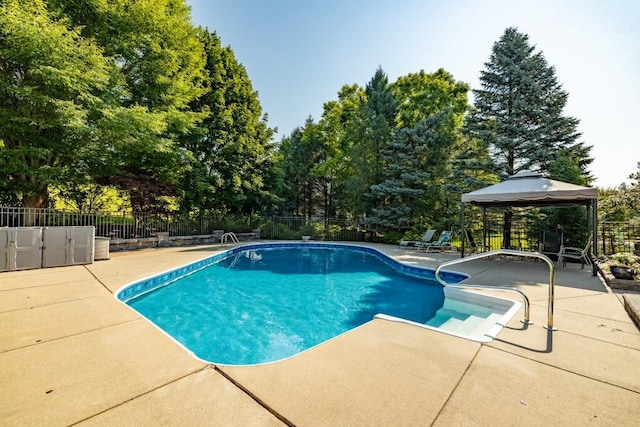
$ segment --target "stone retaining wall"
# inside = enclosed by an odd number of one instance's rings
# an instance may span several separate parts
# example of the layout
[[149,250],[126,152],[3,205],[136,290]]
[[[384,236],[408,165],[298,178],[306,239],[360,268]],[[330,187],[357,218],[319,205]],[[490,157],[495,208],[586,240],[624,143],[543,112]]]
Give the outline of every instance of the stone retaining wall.
[[[169,236],[168,233],[157,233],[155,237],[130,239],[111,239],[109,247],[110,251],[123,251],[157,247],[184,246],[220,243],[223,234],[223,230],[216,230],[213,234],[189,236]],[[235,233],[240,242],[255,240],[260,238],[259,230],[248,233]]]
[[598,271],[605,281],[610,288],[619,290],[636,291],[640,291],[640,280],[633,280],[617,279],[608,271],[603,270],[598,264]]

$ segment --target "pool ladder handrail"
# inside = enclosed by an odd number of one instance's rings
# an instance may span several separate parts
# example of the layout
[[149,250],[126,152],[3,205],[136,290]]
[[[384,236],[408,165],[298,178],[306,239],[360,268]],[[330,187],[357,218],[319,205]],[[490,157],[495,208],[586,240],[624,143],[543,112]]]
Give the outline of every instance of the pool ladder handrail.
[[533,324],[529,321],[530,309],[530,305],[528,297],[521,291],[515,288],[500,286],[480,285],[450,284],[444,281],[440,276],[440,271],[445,267],[466,262],[490,257],[500,255],[506,255],[541,259],[546,262],[550,270],[548,300],[548,310],[547,325],[542,325],[547,329],[553,331],[558,329],[553,327],[553,314],[555,286],[555,266],[549,257],[537,252],[530,252],[506,249],[500,249],[470,256],[445,262],[439,265],[435,271],[435,278],[441,285],[458,288],[481,288],[489,290],[501,290],[515,292],[521,295],[524,301],[525,318],[521,323],[528,324]]
[[239,241],[235,233],[231,232],[226,232],[228,233],[224,233],[221,237],[221,244],[225,246],[228,242],[228,240],[231,240],[231,243],[239,244]]

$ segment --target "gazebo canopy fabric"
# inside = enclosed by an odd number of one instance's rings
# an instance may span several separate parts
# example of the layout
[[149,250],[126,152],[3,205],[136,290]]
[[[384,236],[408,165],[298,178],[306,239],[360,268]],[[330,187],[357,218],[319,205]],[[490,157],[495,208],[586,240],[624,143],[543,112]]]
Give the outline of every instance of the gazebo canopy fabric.
[[597,188],[584,187],[564,182],[548,179],[539,174],[529,171],[521,171],[502,182],[473,192],[463,194],[461,198],[462,202],[488,207],[489,206],[499,207],[512,206],[531,206],[585,204],[597,199]]

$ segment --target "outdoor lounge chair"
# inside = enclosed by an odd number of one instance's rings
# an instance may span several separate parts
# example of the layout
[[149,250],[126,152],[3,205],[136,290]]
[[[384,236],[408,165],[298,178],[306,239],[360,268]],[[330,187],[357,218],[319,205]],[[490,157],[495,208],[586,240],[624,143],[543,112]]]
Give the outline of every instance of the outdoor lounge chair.
[[559,252],[564,244],[564,237],[563,233],[559,232],[547,231],[543,231],[542,242],[540,242],[538,252],[548,256],[557,255],[559,254]]
[[466,241],[468,242],[469,246],[469,252],[472,253],[483,252],[488,251],[490,250],[490,246],[483,243],[477,243],[474,239],[473,235],[470,230],[466,229],[465,228]]
[[589,255],[589,250],[592,243],[593,237],[591,234],[584,248],[570,247],[562,245],[558,254],[558,261],[557,266],[560,266],[561,262],[563,267],[566,265],[566,258],[580,260],[581,264],[581,268],[584,269],[585,264],[592,268],[592,262]]
[[[437,241],[433,243],[426,245],[421,246],[425,249],[425,252],[438,252],[446,250],[450,250],[454,249],[451,243],[452,231],[443,231]],[[422,248],[420,247],[417,249],[419,250]]]
[[400,241],[399,246],[405,249],[410,248],[414,248],[418,247],[422,245],[428,244],[433,242],[433,238],[437,230],[427,230],[420,241]]

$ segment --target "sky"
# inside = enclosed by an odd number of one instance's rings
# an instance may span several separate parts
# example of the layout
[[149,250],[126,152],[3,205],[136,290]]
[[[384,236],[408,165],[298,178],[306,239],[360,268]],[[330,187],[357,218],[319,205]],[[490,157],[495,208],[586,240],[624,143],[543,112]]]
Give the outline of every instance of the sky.
[[392,82],[402,75],[423,71],[430,73],[442,68],[474,89],[480,88],[479,76],[490,56],[493,45],[508,27],[517,27],[555,69],[557,78],[569,96],[564,114],[580,120],[581,141],[592,147],[593,162],[590,169],[597,187],[613,187],[629,181],[627,176],[637,171],[640,160],[640,139],[638,135],[640,90],[640,1],[634,0],[237,0],[186,0],[192,9],[192,22],[218,34],[224,46],[230,46],[238,60],[246,69],[271,127],[278,127],[277,140],[289,134],[309,117],[320,120],[324,102],[336,99],[342,85],[355,83],[364,87],[380,66]]

